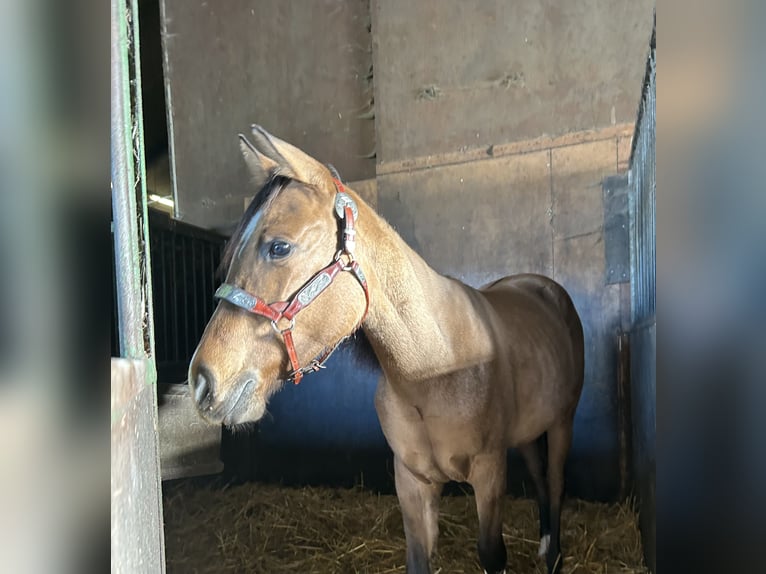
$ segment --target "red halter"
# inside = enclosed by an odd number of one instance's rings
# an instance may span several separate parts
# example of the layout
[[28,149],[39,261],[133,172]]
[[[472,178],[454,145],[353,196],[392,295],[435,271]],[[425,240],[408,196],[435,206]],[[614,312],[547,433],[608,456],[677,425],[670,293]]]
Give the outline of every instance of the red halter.
[[[282,336],[293,371],[290,374],[287,380],[298,384],[306,373],[315,372],[324,367],[324,363],[347,336],[315,358],[306,367],[300,367],[293,339],[292,332],[295,326],[295,318],[298,313],[316,299],[334,280],[341,271],[351,272],[361,285],[365,294],[366,304],[364,313],[354,330],[358,329],[368,312],[370,299],[366,279],[358,263],[354,260],[355,238],[356,231],[354,225],[357,214],[357,206],[351,197],[346,193],[343,185],[339,180],[334,179],[337,190],[335,201],[335,210],[341,226],[341,247],[334,257],[332,262],[317,273],[301,287],[291,300],[268,304],[262,299],[232,285],[225,283],[218,288],[214,296],[257,315],[268,318],[276,332]],[[289,321],[289,325],[283,329],[277,324],[283,319]]]

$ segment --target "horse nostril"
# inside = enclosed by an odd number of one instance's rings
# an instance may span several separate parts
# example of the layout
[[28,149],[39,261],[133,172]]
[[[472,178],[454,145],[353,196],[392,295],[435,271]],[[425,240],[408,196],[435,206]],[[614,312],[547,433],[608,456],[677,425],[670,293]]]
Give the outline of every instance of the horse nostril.
[[213,388],[214,380],[208,369],[201,365],[195,378],[192,382],[192,388],[195,402],[201,406],[205,400],[210,398]]

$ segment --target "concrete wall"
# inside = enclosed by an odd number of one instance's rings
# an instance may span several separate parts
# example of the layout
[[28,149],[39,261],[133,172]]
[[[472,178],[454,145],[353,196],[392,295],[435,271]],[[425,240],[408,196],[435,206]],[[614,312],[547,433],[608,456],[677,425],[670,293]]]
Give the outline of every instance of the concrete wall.
[[652,24],[652,1],[603,0],[515,2],[492,0],[475,3],[452,0],[413,2],[406,0],[372,0],[378,162],[389,163],[418,157],[535,138],[543,134],[553,136],[621,123],[635,121]]

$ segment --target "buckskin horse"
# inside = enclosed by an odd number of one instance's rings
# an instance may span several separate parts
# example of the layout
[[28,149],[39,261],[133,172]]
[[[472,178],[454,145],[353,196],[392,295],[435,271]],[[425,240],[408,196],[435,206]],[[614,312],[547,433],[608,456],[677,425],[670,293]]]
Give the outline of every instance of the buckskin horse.
[[[526,274],[505,277],[479,290],[434,272],[374,210],[341,183],[335,171],[255,125],[250,139],[240,134],[240,146],[257,192],[228,244],[222,260],[227,276],[215,294],[220,302],[206,328],[189,367],[189,385],[197,410],[207,422],[231,425],[258,420],[264,415],[269,397],[287,381],[298,383],[304,375],[319,368],[338,344],[361,327],[383,369],[374,400],[383,432],[394,454],[395,486],[404,521],[407,573],[428,573],[438,537],[438,506],[443,485],[449,481],[468,482],[474,489],[479,521],[478,555],[485,572],[504,572],[507,557],[502,535],[502,500],[506,487],[506,451],[513,446],[521,452],[537,490],[540,524],[539,555],[545,557],[549,574],[561,572],[560,523],[565,459],[570,447],[574,416],[583,383],[583,331],[576,309],[563,287],[545,276]],[[547,484],[542,460],[547,445]]]

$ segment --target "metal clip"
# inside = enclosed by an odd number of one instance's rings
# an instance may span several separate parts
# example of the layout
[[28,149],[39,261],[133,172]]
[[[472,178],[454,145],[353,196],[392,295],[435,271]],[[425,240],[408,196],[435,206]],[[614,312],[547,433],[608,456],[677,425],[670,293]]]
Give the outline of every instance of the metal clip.
[[313,372],[317,372],[322,369],[327,368],[316,360],[312,360],[312,361],[305,369],[306,373]]

